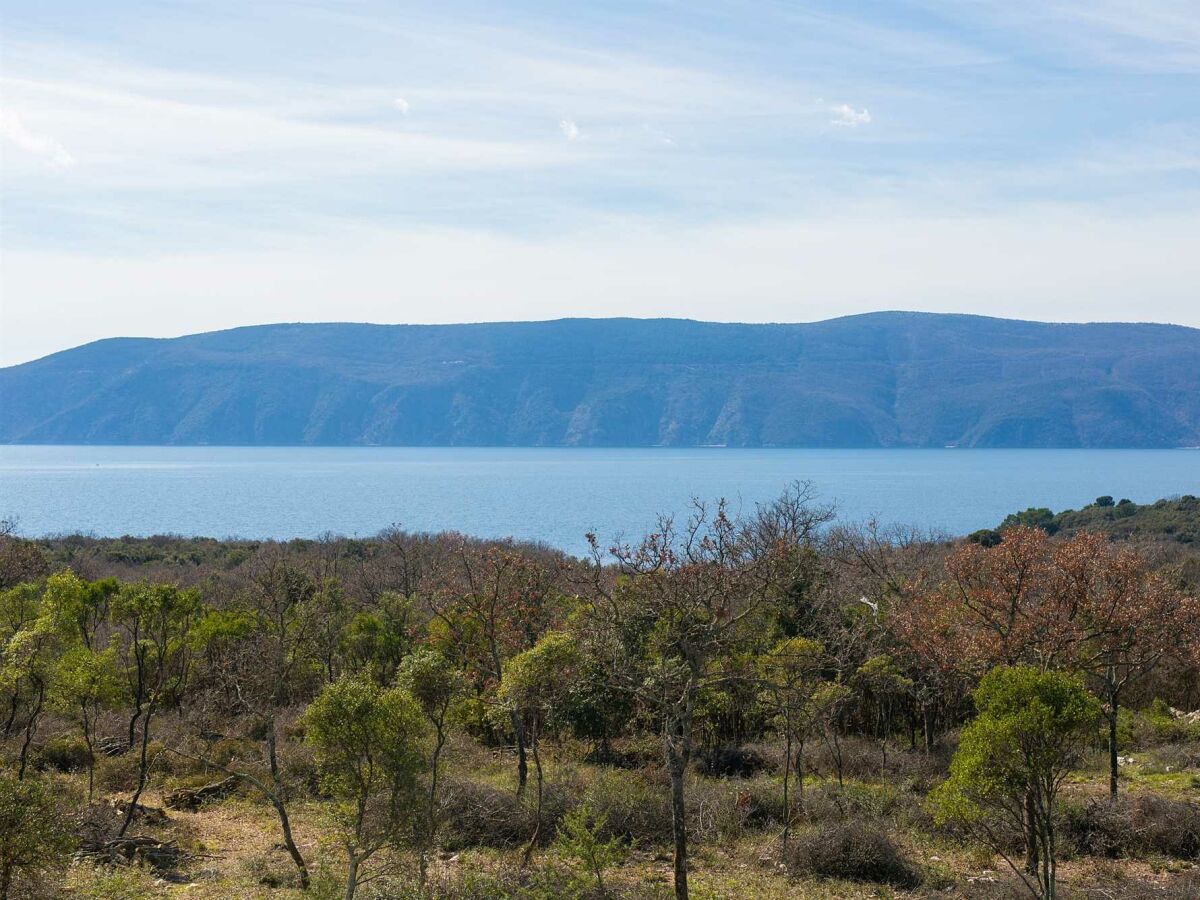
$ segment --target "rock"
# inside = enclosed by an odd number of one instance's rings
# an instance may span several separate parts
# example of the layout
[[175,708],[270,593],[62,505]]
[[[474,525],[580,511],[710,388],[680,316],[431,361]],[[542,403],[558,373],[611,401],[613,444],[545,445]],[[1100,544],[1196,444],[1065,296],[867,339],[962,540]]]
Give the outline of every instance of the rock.
[[181,788],[171,792],[164,798],[166,808],[192,811],[196,811],[205,803],[226,798],[236,790],[238,783],[238,778],[231,776],[222,781],[206,785],[199,788]]
[[[144,805],[139,803],[134,810],[133,820],[152,825],[161,825],[166,824],[170,821],[163,809]],[[111,801],[112,808],[123,817],[129,809],[129,800],[118,799]]]

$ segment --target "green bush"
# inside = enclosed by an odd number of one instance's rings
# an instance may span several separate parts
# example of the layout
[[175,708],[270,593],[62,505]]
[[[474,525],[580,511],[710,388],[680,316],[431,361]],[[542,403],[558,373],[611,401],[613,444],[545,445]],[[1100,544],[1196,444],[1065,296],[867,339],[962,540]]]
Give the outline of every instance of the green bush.
[[235,761],[247,760],[258,762],[262,755],[260,746],[258,742],[236,738],[225,738],[215,742],[205,755],[214,762],[223,766],[228,766]]
[[605,890],[603,874],[606,869],[623,861],[629,849],[620,838],[602,838],[606,819],[596,816],[590,808],[585,805],[577,807],[566,815],[560,823],[555,843],[560,855],[575,862],[581,870],[581,877],[585,880],[595,879],[597,888],[602,894]]
[[34,885],[51,883],[52,874],[65,866],[72,841],[59,805],[46,782],[36,779],[18,780],[7,773],[0,776],[0,897],[14,896],[14,887],[24,884]]
[[1143,740],[1148,744],[1180,743],[1200,741],[1200,722],[1189,722],[1175,717],[1171,712],[1169,705],[1160,699],[1155,699],[1151,705],[1141,712],[1140,717],[1144,724],[1143,729],[1144,733]]
[[49,769],[66,773],[86,770],[90,754],[86,744],[81,737],[73,735],[62,735],[50,739],[37,751],[36,762],[39,769]]
[[96,761],[95,778],[96,789],[100,793],[130,792],[137,783],[138,757],[137,752],[128,752],[117,756],[99,756]]

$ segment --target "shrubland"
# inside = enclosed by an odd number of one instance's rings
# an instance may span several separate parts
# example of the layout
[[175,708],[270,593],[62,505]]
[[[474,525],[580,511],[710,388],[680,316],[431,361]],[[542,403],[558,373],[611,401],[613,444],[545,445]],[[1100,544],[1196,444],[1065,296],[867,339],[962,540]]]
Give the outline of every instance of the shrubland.
[[742,516],[703,502],[634,541],[591,541],[587,558],[570,558],[548,547],[392,529],[368,540],[220,541],[174,537],[21,539],[9,528],[0,541],[0,897],[685,897],[1031,896],[1196,897],[1200,889],[1200,615],[1176,541],[1171,551],[1082,528],[1053,534],[1026,520],[961,543],[902,529],[841,525],[804,484]]

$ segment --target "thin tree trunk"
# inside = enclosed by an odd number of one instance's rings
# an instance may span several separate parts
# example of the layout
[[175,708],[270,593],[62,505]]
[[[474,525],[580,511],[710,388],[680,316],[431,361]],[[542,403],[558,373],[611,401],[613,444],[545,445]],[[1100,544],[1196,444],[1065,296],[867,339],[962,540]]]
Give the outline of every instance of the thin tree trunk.
[[1118,779],[1119,775],[1117,734],[1118,730],[1118,716],[1119,690],[1115,683],[1115,673],[1111,666],[1107,672],[1108,704],[1108,731],[1109,781],[1110,796],[1114,801],[1118,795]]
[[8,737],[11,733],[19,706],[19,692],[16,685],[14,685],[9,707],[9,711],[3,731],[3,736]]
[[288,814],[283,799],[283,786],[277,758],[275,720],[273,715],[268,723],[267,738],[268,756],[273,790],[272,803],[275,808],[280,822],[284,845],[298,870],[302,890],[310,887],[310,876],[305,862],[293,838]]
[[670,762],[672,825],[674,844],[674,884],[676,900],[688,900],[688,857],[684,794],[684,779],[686,763],[678,752],[672,748]]
[[130,801],[121,827],[117,835],[118,838],[123,837],[129,828],[136,810],[140,797],[145,787],[148,763],[147,757],[149,737],[154,705],[152,701],[145,714],[142,727],[142,736],[139,754],[139,774],[137,786]]
[[528,781],[528,767],[526,749],[526,739],[524,723],[519,714],[515,710],[510,714],[516,742],[518,758],[518,780],[517,793],[518,797],[523,796]]
[[536,723],[533,727],[530,746],[535,765],[537,796],[536,794],[535,827],[525,851],[522,865],[527,866],[530,862],[535,845],[539,839],[542,825],[543,789],[544,785],[543,776],[543,771],[540,759],[539,743]]
[[1035,800],[1032,788],[1027,788],[1025,799],[1025,836],[1026,849],[1025,868],[1027,873],[1037,878],[1039,877],[1039,837],[1036,822]]
[[798,743],[795,756],[796,792],[800,810],[803,814],[805,779],[806,774],[805,761],[805,742],[802,738]]
[[94,745],[86,703],[81,705],[82,729],[88,755],[87,763],[88,767],[88,803],[92,804],[94,793],[94,770],[95,766]]
[[45,698],[45,685],[39,682],[36,704],[32,710],[25,727],[24,737],[19,757],[18,780],[24,780],[28,759],[28,752],[40,718]]
[[792,735],[789,727],[786,740],[784,777],[783,784],[783,794],[784,826],[782,834],[782,855],[786,860],[790,833],[790,828],[792,817],[790,797],[790,778],[792,767]]
[[142,715],[143,710],[140,700],[135,706],[135,710],[129,721],[128,728],[127,748],[131,749],[135,746],[136,732],[136,727],[138,722]]
[[445,731],[442,725],[438,723],[436,740],[431,759],[431,774],[427,802],[426,831],[419,855],[419,884],[423,889],[427,883],[428,869],[428,858],[436,839],[437,823],[437,797],[440,755],[445,743]]

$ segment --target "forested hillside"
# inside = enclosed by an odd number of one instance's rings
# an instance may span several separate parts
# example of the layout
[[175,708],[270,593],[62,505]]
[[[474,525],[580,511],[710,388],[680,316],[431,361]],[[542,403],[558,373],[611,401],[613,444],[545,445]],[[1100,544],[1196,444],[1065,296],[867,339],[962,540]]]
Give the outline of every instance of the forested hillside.
[[1038,527],[1050,534],[1069,536],[1081,531],[1099,532],[1119,540],[1132,540],[1178,544],[1200,555],[1200,498],[1189,494],[1178,497],[1161,499],[1149,504],[1137,504],[1126,498],[1117,500],[1110,496],[1102,496],[1080,510],[1064,510],[1057,513],[1045,507],[1031,508],[1008,515],[997,529],[976,531],[971,537],[977,541],[998,543],[1001,529],[1021,525]]
[[953,315],[880,313],[807,324],[749,325],[670,320],[586,320],[441,326],[269,325],[162,340],[128,338],[102,341],[0,371],[0,441],[32,443],[609,446],[1018,447],[1168,447],[1200,445],[1200,331],[1177,326],[1120,324],[1058,325]]

